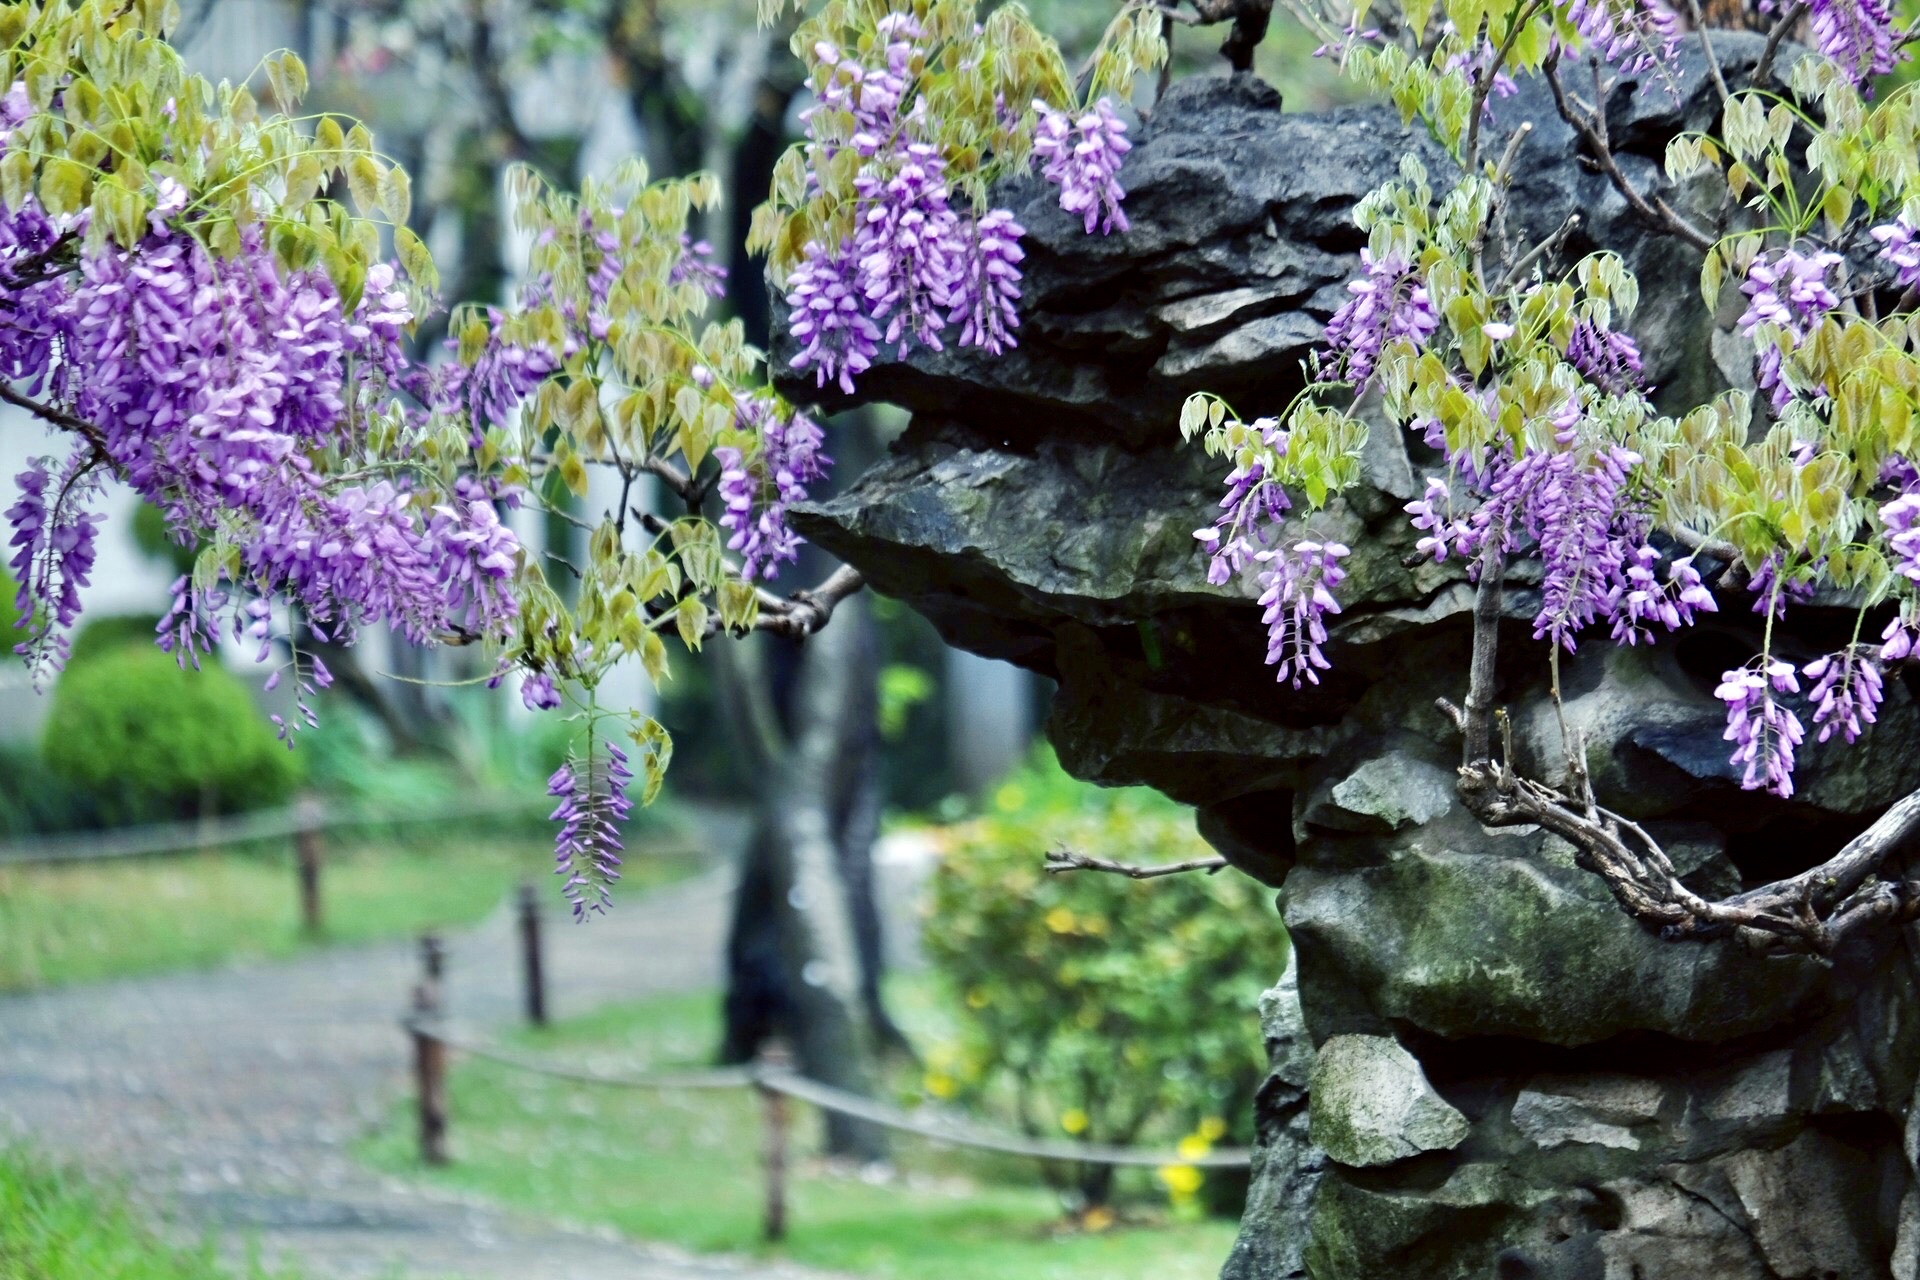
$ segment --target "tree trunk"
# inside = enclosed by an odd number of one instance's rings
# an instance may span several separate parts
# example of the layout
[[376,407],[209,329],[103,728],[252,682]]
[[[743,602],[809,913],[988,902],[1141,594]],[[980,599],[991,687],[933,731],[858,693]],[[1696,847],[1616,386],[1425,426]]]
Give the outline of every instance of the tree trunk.
[[[776,1025],[791,1038],[801,1071],[813,1078],[857,1093],[869,1092],[872,1054],[866,1023],[860,946],[833,817],[833,790],[850,690],[856,682],[857,629],[831,626],[805,644],[792,691],[793,734],[783,733],[776,709],[749,645],[717,644],[710,650],[736,736],[755,767],[757,828],[743,869],[729,956],[735,962],[725,1049],[730,1056],[746,1057]],[[885,1159],[887,1146],[882,1130],[829,1114],[826,1127],[828,1153],[866,1160]]]

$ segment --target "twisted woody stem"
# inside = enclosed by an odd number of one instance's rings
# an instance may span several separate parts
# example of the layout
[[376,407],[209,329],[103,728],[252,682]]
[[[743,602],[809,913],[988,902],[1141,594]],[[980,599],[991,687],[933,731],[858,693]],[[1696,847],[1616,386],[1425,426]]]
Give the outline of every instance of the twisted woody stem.
[[1583,794],[1572,795],[1516,772],[1510,743],[1495,757],[1495,664],[1503,589],[1504,553],[1494,548],[1504,539],[1490,530],[1476,595],[1469,689],[1464,710],[1443,699],[1438,703],[1467,743],[1456,789],[1467,809],[1487,827],[1535,825],[1570,842],[1581,866],[1601,876],[1623,909],[1635,919],[1677,938],[1733,935],[1757,950],[1829,954],[1845,939],[1879,923],[1920,918],[1920,875],[1894,871],[1895,856],[1907,849],[1920,826],[1920,789],[1901,798],[1835,855],[1807,871],[1716,901],[1706,900],[1682,885],[1678,871],[1657,841],[1638,824],[1596,803],[1584,783],[1584,761],[1575,759],[1576,743],[1568,742],[1567,774]]

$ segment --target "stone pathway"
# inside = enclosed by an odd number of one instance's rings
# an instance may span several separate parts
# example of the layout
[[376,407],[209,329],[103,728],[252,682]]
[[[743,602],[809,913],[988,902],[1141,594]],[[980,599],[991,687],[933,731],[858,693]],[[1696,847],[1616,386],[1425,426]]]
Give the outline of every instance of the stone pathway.
[[[418,970],[415,946],[397,943],[314,953],[292,961],[109,983],[0,999],[0,1133],[18,1132],[47,1153],[126,1178],[137,1196],[191,1234],[213,1228],[234,1248],[257,1243],[264,1257],[294,1259],[311,1280],[646,1280],[806,1280],[801,1270],[763,1262],[706,1258],[525,1218],[372,1173],[351,1158],[351,1144],[382,1122],[405,1087],[409,1049],[396,1023]],[[731,880],[726,869],[720,868],[623,904],[585,928],[564,927],[556,909],[548,934],[551,1001],[560,1018],[612,1000],[717,986]],[[449,1011],[464,1022],[505,1022],[519,1014],[514,922],[504,910],[449,942],[447,987]]]

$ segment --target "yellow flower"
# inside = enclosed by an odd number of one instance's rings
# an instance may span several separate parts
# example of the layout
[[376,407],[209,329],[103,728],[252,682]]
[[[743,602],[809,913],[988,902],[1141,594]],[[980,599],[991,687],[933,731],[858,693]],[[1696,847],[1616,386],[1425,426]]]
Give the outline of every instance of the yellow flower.
[[1177,1146],[1177,1152],[1184,1160],[1197,1160],[1207,1155],[1212,1145],[1210,1141],[1197,1133],[1181,1139]]
[[930,1071],[924,1076],[924,1085],[928,1093],[937,1098],[945,1099],[953,1096],[957,1088],[952,1077],[942,1072]]
[[1052,933],[1065,934],[1075,931],[1076,920],[1072,911],[1065,907],[1055,907],[1048,912],[1044,920],[1046,926]]
[[1183,1201],[1192,1197],[1202,1185],[1204,1178],[1200,1170],[1189,1164],[1173,1164],[1159,1167],[1156,1175],[1175,1201]]
[[1209,1143],[1216,1142],[1226,1134],[1228,1126],[1223,1118],[1215,1116],[1203,1119],[1196,1132]]
[[1078,1135],[1086,1131],[1090,1124],[1090,1118],[1084,1110],[1077,1108],[1071,1108],[1061,1114],[1059,1122],[1063,1130],[1071,1135]]

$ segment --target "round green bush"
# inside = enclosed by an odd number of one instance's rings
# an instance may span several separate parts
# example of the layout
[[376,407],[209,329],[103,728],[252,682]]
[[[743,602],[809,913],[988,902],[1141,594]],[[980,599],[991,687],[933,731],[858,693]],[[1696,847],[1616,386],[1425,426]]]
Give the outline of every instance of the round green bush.
[[87,664],[104,653],[126,647],[155,648],[157,616],[153,613],[85,615],[79,627],[71,636],[68,666]]
[[154,648],[109,646],[70,666],[55,685],[42,751],[51,770],[70,785],[97,796],[102,816],[115,821],[153,820],[256,808],[286,801],[299,780],[299,767],[238,679],[209,660],[200,670],[181,670],[172,657]]
[[[959,1040],[930,1054],[926,1088],[936,1096],[964,1098],[974,1109],[1004,1108],[1008,1119],[1037,1134],[1123,1144],[1176,1145],[1196,1154],[1215,1144],[1245,1144],[1253,1137],[1252,1099],[1267,1069],[1256,1001],[1284,970],[1289,945],[1268,889],[1236,872],[1190,873],[1142,882],[1093,871],[1048,875],[1042,853],[1056,846],[1122,862],[1156,863],[1208,856],[1212,852],[1193,831],[1191,811],[1145,789],[1105,790],[1073,781],[1048,754],[1001,785],[985,815],[955,828],[936,872],[922,940],[927,953],[958,999]],[[1174,1203],[1238,1211],[1237,1179],[1177,1165],[1159,1175]],[[1071,1188],[1088,1207],[1109,1196],[1110,1169],[1084,1165]]]

